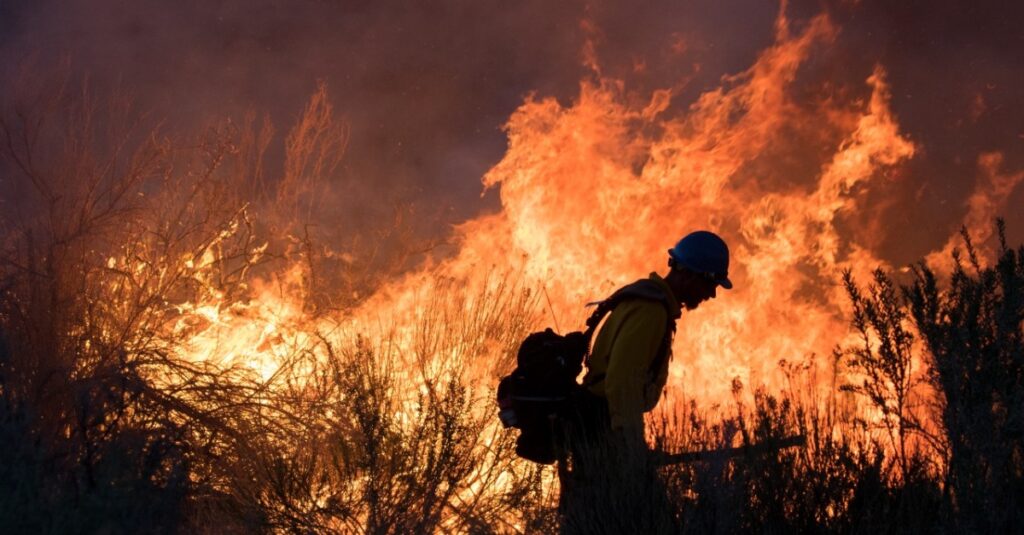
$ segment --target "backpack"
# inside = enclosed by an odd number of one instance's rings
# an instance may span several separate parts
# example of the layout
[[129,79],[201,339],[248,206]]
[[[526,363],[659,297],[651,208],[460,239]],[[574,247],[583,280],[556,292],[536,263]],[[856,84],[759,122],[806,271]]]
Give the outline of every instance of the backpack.
[[[575,382],[589,354],[590,343],[595,330],[605,316],[621,302],[628,299],[642,299],[660,302],[668,309],[670,301],[659,284],[649,279],[641,279],[618,290],[606,299],[597,303],[597,308],[586,321],[587,330],[560,335],[549,328],[529,335],[522,342],[517,353],[517,366],[511,373],[500,380],[497,393],[500,420],[505,428],[515,428],[521,430],[516,445],[516,454],[525,459],[542,464],[551,464],[558,460],[560,421],[573,407],[573,401],[584,387]],[[654,370],[667,357],[675,324],[671,312],[659,355],[651,365]]]

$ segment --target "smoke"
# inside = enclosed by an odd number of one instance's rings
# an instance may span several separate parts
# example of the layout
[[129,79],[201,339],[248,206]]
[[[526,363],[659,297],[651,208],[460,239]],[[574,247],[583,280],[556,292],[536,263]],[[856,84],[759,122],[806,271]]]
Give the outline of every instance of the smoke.
[[[891,171],[889,180],[856,190],[859,210],[837,222],[848,237],[859,243],[869,244],[895,267],[914,262],[940,247],[969,219],[979,220],[966,201],[988,182],[989,171],[979,163],[990,154],[999,154],[1005,174],[1024,169],[1024,108],[1019,105],[1024,79],[1024,34],[1020,30],[1024,17],[1024,6],[1001,1],[968,5],[953,1],[926,2],[840,1],[797,1],[784,3],[791,32],[799,32],[817,15],[826,14],[838,30],[831,42],[817,46],[800,70],[792,88],[798,101],[828,106],[871,98],[862,82],[878,67],[884,68],[892,96],[890,106],[903,131],[919,150],[907,164]],[[778,6],[763,2],[681,2],[671,8],[657,3],[603,3],[589,12],[600,32],[596,51],[605,75],[620,79],[639,94],[648,94],[658,88],[674,88],[673,106],[686,110],[706,91],[729,85],[729,76],[745,70],[773,40],[771,21]],[[1009,188],[981,219],[1000,215],[1007,218],[1011,237],[1024,233],[1024,213],[1009,208],[1024,202],[1022,188]],[[807,183],[817,170],[802,167],[800,159],[785,161],[765,154],[770,167],[750,170],[777,180]],[[832,140],[800,138],[809,153],[827,151]]]
[[356,230],[390,214],[395,204],[412,204],[430,220],[426,227],[436,233],[447,232],[446,224],[474,216],[489,203],[480,199],[480,177],[504,152],[503,122],[530,90],[563,96],[574,89],[580,76],[577,29],[579,6],[572,3],[520,2],[485,2],[431,6],[401,2],[225,1],[52,1],[3,3],[5,29],[0,46],[0,63],[5,80],[11,81],[21,63],[47,67],[67,56],[75,72],[87,74],[95,90],[119,85],[134,94],[140,108],[164,119],[167,129],[190,133],[224,117],[240,117],[249,110],[268,114],[282,137],[320,81],[326,82],[336,109],[351,126],[352,140],[342,170],[331,179],[335,196],[322,224]]
[[[343,165],[330,179],[332,193],[320,224],[354,233],[377,227],[399,205],[409,207],[421,239],[447,237],[450,226],[499,209],[499,186],[482,195],[481,178],[508,149],[502,126],[529,94],[568,103],[579,94],[580,81],[601,77],[622,81],[626,95],[644,102],[659,88],[672,91],[666,114],[685,112],[706,92],[733,84],[729,77],[746,69],[775,38],[774,18],[779,6],[759,1],[546,2],[541,0],[426,3],[379,1],[188,0],[170,3],[157,0],[0,0],[0,72],[7,86],[19,65],[30,62],[45,66],[64,56],[100,90],[120,85],[135,95],[140,107],[165,120],[168,130],[192,131],[225,116],[238,117],[250,110],[269,114],[282,136],[320,80],[327,84],[334,106],[351,126],[351,141]],[[886,180],[853,190],[859,209],[835,222],[842,232],[897,267],[942,247],[965,219],[980,219],[966,200],[993,175],[986,163],[998,157],[1000,173],[1012,176],[1024,168],[1024,108],[1018,105],[1024,81],[1020,6],[1003,3],[836,1],[785,4],[790,32],[800,32],[823,12],[837,30],[831,41],[814,46],[790,88],[807,107],[864,102],[872,97],[864,81],[880,66],[886,74],[892,113],[917,153]],[[797,184],[821,170],[806,168],[815,158],[781,159],[767,153],[738,171],[772,182]],[[1024,233],[1024,213],[1008,209],[1024,201],[1020,188],[1007,188],[1004,198],[993,199],[989,212],[1007,217],[1011,239]],[[839,141],[795,130],[793,139],[811,153],[828,154]]]

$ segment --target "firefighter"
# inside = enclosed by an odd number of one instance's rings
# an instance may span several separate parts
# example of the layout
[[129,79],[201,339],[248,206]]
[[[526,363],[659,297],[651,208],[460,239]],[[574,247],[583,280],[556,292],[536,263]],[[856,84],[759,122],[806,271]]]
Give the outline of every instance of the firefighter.
[[683,309],[694,310],[703,302],[716,297],[718,288],[730,289],[732,284],[728,277],[729,253],[727,245],[718,235],[708,231],[696,231],[682,238],[668,253],[669,272],[663,277],[656,273],[630,286],[642,287],[647,296],[622,300],[617,304],[596,336],[577,404],[577,416],[571,424],[566,455],[559,469],[562,486],[560,504],[563,532],[568,533],[653,533],[674,531],[672,519],[648,452],[644,434],[643,414],[655,408],[666,382],[675,325]]

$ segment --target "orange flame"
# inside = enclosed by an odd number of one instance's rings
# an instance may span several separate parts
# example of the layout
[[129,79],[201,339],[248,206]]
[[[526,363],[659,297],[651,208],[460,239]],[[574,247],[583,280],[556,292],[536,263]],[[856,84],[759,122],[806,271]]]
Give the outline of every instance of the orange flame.
[[[682,318],[674,347],[669,396],[686,395],[708,405],[732,400],[734,383],[781,388],[784,378],[777,362],[830,353],[837,343],[847,342],[846,297],[837,279],[846,268],[863,281],[875,267],[891,267],[870,248],[839,231],[843,218],[859,209],[857,192],[885,180],[916,154],[917,146],[903,134],[891,108],[885,70],[878,65],[864,83],[870,97],[848,103],[827,95],[817,99],[797,99],[792,90],[801,66],[816,49],[832,41],[838,30],[826,16],[817,16],[795,34],[782,13],[776,21],[776,41],[744,72],[723,78],[721,87],[709,90],[682,111],[671,88],[659,90],[643,99],[628,91],[626,82],[600,76],[593,47],[586,48],[585,60],[596,74],[581,84],[578,97],[567,107],[552,98],[529,97],[507,121],[508,152],[483,178],[484,187],[500,189],[502,212],[467,221],[456,229],[460,250],[451,258],[408,276],[382,289],[346,316],[321,320],[351,332],[391,332],[399,346],[413,347],[417,324],[432,291],[487,287],[500,279],[493,272],[518,274],[528,287],[540,288],[547,302],[545,323],[567,330],[579,328],[586,313],[583,304],[603,297],[621,285],[665,268],[666,251],[680,236],[699,228],[716,230],[731,244],[735,286]],[[980,229],[1024,175],[1000,175],[1000,155],[988,153],[978,161],[985,177],[968,203],[969,225]],[[237,319],[226,320],[218,308],[209,321],[220,325],[221,335],[204,334],[207,347],[221,336],[245,337],[238,347],[257,348],[241,357],[266,376],[273,371],[265,350],[285,340],[274,323],[239,329]],[[300,314],[287,295],[262,292],[248,308]],[[777,171],[778,163],[801,161],[792,173]],[[479,361],[494,362],[495,354],[480,354]],[[928,257],[937,263],[946,250]]]
[[[665,252],[680,236],[699,227],[717,230],[732,244],[735,288],[681,321],[672,368],[673,384],[707,402],[729,400],[734,377],[747,384],[778,385],[777,361],[828,352],[848,332],[841,313],[844,298],[835,281],[844,267],[861,274],[881,263],[865,246],[843,242],[834,222],[846,211],[857,209],[851,190],[884,177],[884,171],[913,157],[915,146],[902,135],[890,110],[884,71],[879,66],[867,81],[872,97],[848,108],[828,103],[814,108],[797,102],[787,90],[813,48],[832,39],[837,29],[824,16],[813,19],[803,32],[791,36],[784,17],[778,19],[776,44],[763,52],[749,70],[726,78],[722,87],[705,93],[683,113],[672,112],[672,91],[660,89],[639,105],[621,81],[604,78],[583,82],[576,102],[564,107],[553,99],[528,99],[506,123],[510,147],[504,158],[483,178],[486,187],[500,187],[503,212],[465,223],[458,229],[462,242],[460,253],[433,272],[413,275],[366,306],[366,310],[394,309],[414,288],[423,288],[437,272],[472,282],[491,270],[511,269],[542,285],[551,302],[549,320],[567,328],[582,324],[583,303],[604,297],[616,287],[655,270],[664,271]],[[813,177],[762,177],[763,155],[770,153],[802,157],[801,150],[787,142],[793,131],[817,138],[838,140]]]

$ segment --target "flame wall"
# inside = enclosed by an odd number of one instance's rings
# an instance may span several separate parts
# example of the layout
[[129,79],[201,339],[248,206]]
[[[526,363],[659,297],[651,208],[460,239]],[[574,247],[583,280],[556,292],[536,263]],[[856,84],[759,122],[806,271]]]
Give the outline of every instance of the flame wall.
[[[479,285],[493,272],[515,271],[544,287],[547,321],[567,330],[583,323],[582,303],[603,297],[617,286],[665,267],[665,250],[690,229],[707,228],[720,232],[732,246],[735,288],[683,318],[671,372],[689,395],[721,400],[735,376],[747,384],[777,384],[777,361],[827,353],[846,336],[838,274],[848,268],[861,278],[875,266],[897,267],[921,257],[944,263],[964,221],[982,240],[990,236],[990,218],[1007,215],[1013,239],[1024,225],[1019,206],[1024,169],[1019,94],[1024,66],[1009,50],[1020,50],[1013,13],[983,7],[964,12],[954,3],[929,4],[927,10],[872,1],[782,5],[777,16],[761,2],[654,3],[524,4],[513,9],[500,2],[469,8],[406,9],[397,4],[304,3],[289,9],[267,0],[256,4],[191,2],[172,12],[160,3],[7,4],[1,55],[4,74],[30,54],[57,55],[73,50],[73,62],[105,83],[122,80],[158,113],[173,111],[173,123],[201,124],[215,114],[265,107],[286,118],[322,77],[352,124],[350,152],[317,219],[340,250],[348,233],[372,233],[391,202],[411,202],[420,207],[412,224],[420,237],[446,236],[456,222],[452,249],[370,296],[353,315],[358,320],[401,312],[441,276]],[[496,9],[503,17],[480,17]],[[479,198],[480,175],[487,193]]]
[[[486,186],[500,189],[502,212],[465,223],[458,228],[461,244],[458,254],[438,268],[409,278],[366,307],[373,312],[395,308],[394,297],[427,287],[438,273],[476,282],[496,270],[511,269],[542,285],[549,303],[547,321],[566,330],[582,327],[583,305],[650,271],[665,272],[666,249],[685,233],[698,228],[716,229],[732,246],[734,288],[681,319],[671,373],[685,394],[710,402],[729,400],[733,378],[750,385],[782,386],[778,362],[828,354],[847,337],[846,297],[838,283],[842,271],[849,269],[864,282],[875,267],[893,267],[877,253],[877,240],[857,238],[891,229],[868,229],[853,215],[865,210],[866,192],[877,185],[906,179],[900,172],[920,149],[894,117],[886,71],[880,64],[862,81],[865,97],[846,101],[826,97],[799,100],[795,90],[802,68],[817,49],[831,45],[840,29],[826,16],[815,17],[797,31],[783,15],[775,23],[775,41],[744,71],[724,78],[720,86],[704,92],[688,108],[673,107],[674,90],[664,88],[642,98],[628,92],[626,82],[596,74],[581,83],[578,95],[566,106],[551,98],[530,97],[507,121],[508,153],[482,178]],[[1000,174],[1000,156],[989,153],[979,160],[985,177],[967,202],[967,224],[988,237],[989,220],[1006,209],[1005,201],[1022,176]],[[780,174],[774,167],[805,169],[803,174]],[[948,258],[947,251],[932,256],[936,263]]]

